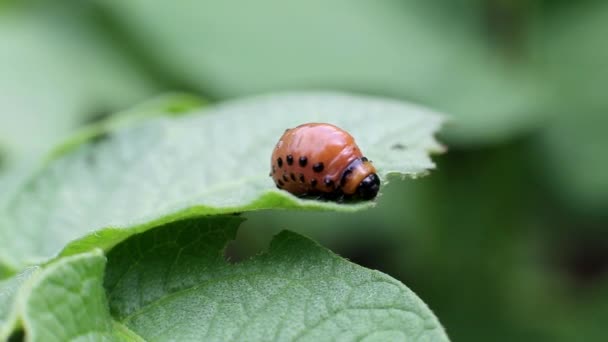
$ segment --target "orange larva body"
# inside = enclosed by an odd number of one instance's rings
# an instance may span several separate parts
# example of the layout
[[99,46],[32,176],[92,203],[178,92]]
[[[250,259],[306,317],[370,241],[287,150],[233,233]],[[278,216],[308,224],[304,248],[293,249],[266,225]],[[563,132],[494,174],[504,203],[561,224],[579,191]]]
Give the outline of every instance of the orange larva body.
[[374,166],[365,158],[349,133],[331,124],[319,123],[309,123],[285,131],[273,150],[271,161],[271,176],[278,188],[286,190],[297,196],[319,196],[335,199],[349,198],[366,199],[374,198],[378,192],[379,182]]

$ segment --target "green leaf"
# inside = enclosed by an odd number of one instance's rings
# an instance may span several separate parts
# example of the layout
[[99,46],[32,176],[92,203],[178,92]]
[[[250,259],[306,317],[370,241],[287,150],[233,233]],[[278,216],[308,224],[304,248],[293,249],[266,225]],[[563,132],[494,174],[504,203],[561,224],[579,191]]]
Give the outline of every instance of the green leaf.
[[206,101],[199,97],[193,95],[182,93],[167,93],[151,100],[146,101],[127,110],[114,114],[111,118],[99,121],[82,129],[57,147],[52,152],[49,159],[52,160],[68,153],[91,140],[100,139],[107,133],[139,122],[157,116],[177,116],[189,114],[196,109],[199,109],[205,105]]
[[223,258],[223,247],[235,234],[241,218],[232,216],[215,216],[197,220],[193,219],[173,223],[130,238],[109,252],[105,283],[113,317],[120,323],[147,340],[276,341],[360,340],[373,341],[414,340],[447,341],[446,333],[428,307],[405,286],[387,275],[360,267],[345,260],[305,238],[290,232],[284,232],[275,237],[268,252],[238,264],[229,264]]
[[351,132],[366,155],[374,161],[381,179],[386,183],[388,174],[416,176],[423,174],[434,166],[428,154],[442,149],[433,136],[441,124],[441,118],[425,109],[392,100],[327,93],[288,93],[271,96],[263,96],[221,104],[182,116],[154,117],[125,126],[103,125],[112,129],[76,148],[72,147],[41,170],[12,197],[0,217],[0,261],[17,270],[23,265],[44,262],[65,248],[64,255],[84,251],[94,247],[109,248],[133,234],[180,218],[270,208],[293,208],[353,211],[371,206],[373,202],[354,204],[341,204],[299,199],[283,191],[277,190],[268,175],[271,151],[284,129],[306,122],[317,121],[333,123]]
[[[236,231],[243,219],[237,216],[219,215],[173,222],[148,232],[130,237],[110,251],[106,259],[99,249],[89,252],[61,258],[47,265],[32,277],[21,291],[17,308],[12,314],[13,320],[20,319],[27,339],[34,341],[105,340],[198,340],[222,341],[295,340],[351,340],[384,341],[417,339],[433,341],[448,341],[444,330],[428,307],[407,287],[387,275],[352,264],[306,238],[290,232],[284,232],[275,237],[268,251],[250,260],[237,264],[224,261],[223,250],[227,242],[235,237]],[[12,330],[2,330],[4,338]]]
[[[34,280],[24,300],[21,314],[28,337],[32,340],[49,340],[64,341],[79,338],[108,338],[111,328],[103,287],[99,284],[105,264],[105,258],[98,249],[96,252],[64,258],[46,267]],[[67,311],[72,315],[71,320],[62,317]]]
[[130,340],[137,336],[115,322],[110,315],[103,283],[103,278],[106,259],[99,249],[91,252],[63,258],[45,267],[28,285],[27,291],[20,300],[19,314],[24,326],[26,337],[31,341],[64,341],[87,340],[101,341]]
[[13,277],[0,281],[0,340],[5,340],[11,333],[14,330],[17,323],[16,303],[20,289],[25,282],[37,272],[38,268],[34,267],[30,267],[19,274],[13,276]]

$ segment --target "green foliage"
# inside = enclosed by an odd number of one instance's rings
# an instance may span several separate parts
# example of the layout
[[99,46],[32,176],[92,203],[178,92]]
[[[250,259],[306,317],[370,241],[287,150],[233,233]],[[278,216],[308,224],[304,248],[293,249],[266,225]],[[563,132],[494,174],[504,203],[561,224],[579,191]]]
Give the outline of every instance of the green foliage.
[[49,265],[35,277],[23,297],[19,307],[21,317],[29,340],[36,341],[107,340],[117,340],[118,336],[114,334],[112,321],[109,314],[105,292],[102,284],[104,267],[106,260],[100,250],[61,259]]
[[0,10],[0,93],[0,158],[7,167],[38,158],[46,152],[48,148],[62,139],[80,125],[98,115],[105,114],[148,96],[157,89],[156,85],[139,71],[137,66],[117,51],[115,46],[95,23],[92,15],[83,8],[72,6],[59,2],[51,4],[16,4]]
[[180,221],[131,238],[108,253],[108,270],[105,283],[108,290],[111,312],[118,321],[147,340],[186,340],[201,339],[223,341],[297,340],[302,341],[363,339],[381,341],[414,339],[447,340],[442,328],[428,309],[409,289],[386,275],[352,264],[310,241],[293,233],[284,232],[275,237],[268,251],[250,260],[232,265],[223,260],[222,250],[226,242],[234,237],[240,218],[217,216],[209,219]]
[[[12,310],[0,315],[0,327],[9,328],[18,317],[31,341],[63,341],[81,339],[106,340],[196,340],[202,338],[215,341],[272,340],[296,340],[300,341],[341,340],[393,341],[415,339],[447,341],[446,333],[428,307],[406,287],[389,276],[352,264],[305,238],[290,232],[284,232],[276,236],[267,252],[240,264],[228,264],[222,254],[226,242],[234,238],[242,218],[222,215],[174,222],[128,239],[109,252],[107,265],[101,249],[61,258],[34,275],[21,290],[18,306],[4,306]],[[18,285],[11,279],[0,288],[16,290]],[[9,329],[0,330],[0,338],[6,337]],[[10,315],[12,322],[4,319]]]
[[17,323],[16,306],[19,290],[21,287],[38,269],[34,267],[28,268],[23,272],[8,279],[0,280],[0,339],[3,339],[10,335]]
[[598,2],[588,6],[561,12],[538,29],[539,51],[543,58],[543,65],[552,77],[556,86],[555,98],[549,110],[555,113],[555,119],[548,123],[537,139],[538,157],[546,167],[544,171],[552,190],[564,204],[580,213],[600,215],[608,210],[608,164],[608,135],[604,132],[608,124],[608,103],[605,93],[607,81],[605,70],[608,66],[608,45],[604,43],[604,38],[608,33],[608,3]]
[[[297,87],[336,88],[384,94],[420,101],[454,115],[459,120],[446,128],[450,140],[467,145],[500,142],[522,133],[539,124],[543,116],[539,109],[544,105],[549,88],[525,58],[503,58],[490,50],[478,32],[475,14],[480,10],[468,3],[461,6],[450,1],[441,4],[425,1],[401,1],[363,2],[318,0],[285,3],[279,0],[266,0],[248,4],[240,4],[237,11],[232,3],[220,0],[186,1],[176,5],[162,1],[115,1],[97,1],[114,18],[129,40],[173,75],[217,98],[227,98]],[[152,37],[155,44],[145,44]]]
[[[276,189],[268,175],[270,153],[284,129],[306,121],[330,122],[349,130],[376,166],[385,186],[389,175],[418,177],[435,166],[427,154],[443,149],[433,137],[442,121],[440,116],[420,107],[394,101],[334,93],[289,93],[257,97],[202,108],[198,99],[182,95],[167,96],[142,105],[87,128],[56,149],[48,160],[7,198],[0,217],[0,244],[3,267],[15,269],[38,263],[48,263],[23,286],[16,277],[6,279],[2,285],[10,295],[3,298],[0,325],[5,338],[19,322],[30,340],[113,339],[187,339],[206,335],[212,340],[316,340],[329,337],[348,340],[360,338],[377,341],[417,338],[447,341],[443,329],[426,305],[401,283],[383,274],[353,265],[306,239],[288,232],[277,235],[267,253],[234,266],[225,262],[222,254],[225,244],[234,237],[242,218],[222,215],[260,209],[311,209],[350,212],[371,207],[374,203],[343,204],[300,199]],[[105,266],[104,251],[110,260]]]
[[[52,161],[23,186],[9,202],[0,221],[0,256],[5,263],[15,268],[47,260],[76,239],[82,239],[68,246],[69,253],[95,246],[109,248],[129,235],[175,219],[197,215],[227,213],[266,208],[293,208],[353,210],[369,207],[372,203],[338,205],[333,203],[298,199],[283,191],[276,190],[268,175],[270,153],[283,131],[300,123],[313,121],[330,122],[348,130],[356,137],[361,148],[373,159],[382,179],[393,173],[416,176],[433,167],[427,153],[441,149],[432,136],[441,122],[440,117],[421,108],[392,101],[335,94],[293,94],[260,97],[227,103],[179,117],[154,117],[96,135],[101,136]],[[396,143],[406,148],[393,149]]]
[[[121,305],[132,305],[170,293],[192,274],[218,277],[210,270],[238,275],[269,260],[277,262],[298,252],[291,265],[302,264],[301,256],[327,254],[327,259],[366,273],[302,237],[289,238],[287,246],[309,246],[297,251],[269,252],[254,258],[283,228],[302,233],[357,264],[389,274],[413,289],[434,311],[455,341],[604,341],[608,311],[608,236],[605,232],[608,200],[607,115],[608,25],[608,6],[605,1],[471,0],[349,2],[344,0],[293,2],[262,0],[253,4],[206,0],[170,3],[159,1],[27,1],[0,1],[0,209],[0,237],[0,340],[40,339],[99,338],[137,340],[153,329],[135,332],[129,329],[138,323],[155,328],[153,315],[143,315],[129,326],[120,321]],[[209,200],[179,197],[208,187],[207,173],[191,176],[204,165],[220,165],[201,158],[201,145],[190,148],[195,169],[188,174],[189,163],[178,163],[176,177],[189,174],[178,189],[167,178],[149,179],[144,168],[171,170],[174,151],[165,142],[173,138],[175,122],[198,122],[202,116],[219,112],[193,96],[169,95],[123,112],[123,108],[160,90],[193,92],[215,101],[251,94],[299,89],[350,91],[393,97],[426,104],[452,115],[442,134],[451,152],[437,159],[439,172],[420,180],[384,176],[382,192],[373,205],[339,206],[312,203],[276,194],[268,177],[251,180],[260,187],[255,201],[232,209],[251,209],[225,254],[232,260],[247,260],[236,264],[226,264],[220,254],[224,242],[234,236],[234,227],[219,221],[234,220],[228,206],[179,207]],[[193,238],[208,230],[210,221],[226,231],[190,244],[211,247],[174,258],[191,261],[185,272],[168,271],[164,256],[171,257],[183,242],[170,233],[175,229]],[[152,152],[161,145],[165,150],[119,161],[98,157],[103,149],[119,158],[118,138],[128,145],[133,131],[146,132],[145,126],[158,129],[147,141]],[[124,270],[135,289],[102,287]],[[180,318],[188,328],[200,323],[191,312],[167,313],[161,321]],[[86,301],[94,315],[74,315],[61,309],[78,311],[76,297]],[[68,301],[59,310],[41,309],[41,303],[52,303],[54,293]],[[217,297],[211,303],[222,313],[242,313]],[[229,299],[254,298],[259,293],[245,289],[227,294]],[[396,151],[382,149],[371,159],[381,164]],[[231,135],[233,121],[214,130],[215,135]],[[253,114],[261,125],[272,126],[267,112]],[[85,296],[76,280],[86,279],[91,296]],[[26,321],[23,316],[30,297],[37,298]],[[227,283],[222,281],[193,291],[197,294]],[[269,151],[254,151],[263,155],[260,165],[267,165]],[[357,131],[357,140],[367,139],[368,129]],[[99,319],[100,332],[89,330],[94,319]],[[234,134],[221,141],[238,142],[243,139]],[[56,329],[58,317],[63,325],[49,337],[46,329]],[[294,233],[280,233],[273,245]],[[69,140],[64,140],[83,125],[88,125]],[[179,283],[160,284],[155,277]],[[209,312],[203,304],[194,313]],[[69,296],[67,285],[80,295]],[[146,151],[144,146],[123,151]],[[160,202],[169,197],[172,208]]]

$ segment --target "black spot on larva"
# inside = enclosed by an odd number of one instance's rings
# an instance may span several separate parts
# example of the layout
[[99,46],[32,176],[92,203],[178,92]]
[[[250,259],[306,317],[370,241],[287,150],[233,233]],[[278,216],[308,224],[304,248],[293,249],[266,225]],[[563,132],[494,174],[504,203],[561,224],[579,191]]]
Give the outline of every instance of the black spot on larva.
[[296,181],[296,178],[294,173],[291,173],[290,176],[292,180],[292,181]]
[[305,178],[303,174],[301,173],[300,172],[299,177],[300,182],[305,183]]
[[367,162],[368,160],[368,158],[366,157],[362,157],[361,160],[363,162]]
[[311,183],[311,187],[314,187],[312,188],[316,187],[317,184],[317,180],[316,179],[312,179],[310,185]]
[[272,172],[273,174],[276,173],[276,169],[274,165],[272,167]]
[[323,163],[321,162],[314,164],[313,167],[313,171],[319,173],[323,171],[324,167]]
[[301,167],[305,167],[307,164],[307,157],[305,156],[301,156],[299,159],[299,164]]
[[400,143],[396,143],[391,146],[391,149],[402,150],[406,149],[406,145],[405,147],[404,145]]
[[288,165],[292,165],[293,163],[293,156],[291,155],[287,155],[286,157],[286,161]]
[[283,164],[283,161],[281,157],[280,156],[277,160],[278,167],[281,168]]
[[334,181],[330,178],[327,176],[324,180],[324,184],[328,187],[333,187],[334,183]]
[[284,186],[284,182],[283,181],[279,179],[277,182],[280,187]]
[[283,177],[283,181],[288,182],[289,182],[289,180],[287,176],[285,175],[287,174],[283,174],[282,179]]

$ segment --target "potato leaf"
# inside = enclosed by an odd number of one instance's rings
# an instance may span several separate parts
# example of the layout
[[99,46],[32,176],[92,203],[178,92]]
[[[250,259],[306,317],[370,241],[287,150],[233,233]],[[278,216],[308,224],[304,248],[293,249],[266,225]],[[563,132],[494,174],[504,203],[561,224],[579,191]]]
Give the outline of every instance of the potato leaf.
[[333,123],[351,132],[364,152],[375,164],[383,181],[391,174],[418,176],[435,166],[429,157],[430,152],[442,150],[433,136],[441,124],[441,117],[423,108],[392,100],[330,93],[287,93],[240,100],[203,108],[188,115],[145,116],[129,125],[98,125],[100,131],[69,146],[35,175],[9,199],[0,218],[0,262],[14,269],[20,269],[25,265],[45,262],[63,250],[65,255],[89,250],[94,247],[109,248],[133,234],[181,218],[203,215],[238,212],[266,208],[290,208],[352,211],[368,207],[374,203],[342,204],[299,199],[283,191],[277,190],[268,176],[271,150],[285,128],[312,121]]

